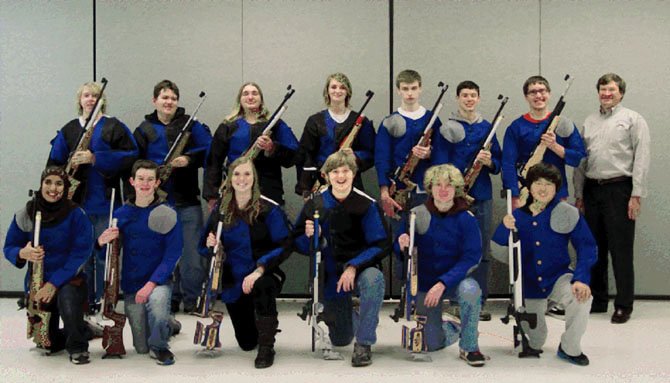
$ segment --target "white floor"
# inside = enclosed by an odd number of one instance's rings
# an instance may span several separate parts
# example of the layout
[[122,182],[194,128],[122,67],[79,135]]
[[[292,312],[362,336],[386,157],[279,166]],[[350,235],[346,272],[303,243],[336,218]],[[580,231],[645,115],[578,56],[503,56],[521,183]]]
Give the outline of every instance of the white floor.
[[125,328],[124,341],[128,354],[121,360],[102,360],[103,351],[100,340],[91,341],[90,348],[92,360],[89,365],[75,366],[68,362],[67,352],[46,358],[34,350],[33,343],[25,338],[25,311],[16,311],[15,299],[0,299],[0,381],[5,382],[180,382],[285,382],[373,382],[377,381],[410,383],[446,381],[487,382],[670,382],[670,304],[666,301],[637,301],[631,322],[623,325],[614,325],[609,322],[610,314],[592,314],[582,345],[591,362],[589,367],[574,366],[557,358],[555,354],[564,323],[556,319],[548,318],[550,334],[541,359],[518,359],[512,352],[512,326],[500,323],[504,305],[502,301],[490,304],[494,317],[491,322],[480,322],[480,345],[482,352],[491,358],[483,368],[473,368],[458,359],[458,348],[454,346],[431,354],[433,361],[428,363],[406,361],[407,354],[400,348],[401,323],[395,323],[388,317],[394,305],[388,304],[384,306],[378,330],[378,342],[373,348],[373,366],[353,369],[350,365],[351,346],[339,349],[346,356],[344,361],[323,361],[310,352],[310,329],[296,314],[302,304],[294,302],[280,302],[280,327],[283,331],[277,337],[275,366],[259,371],[252,366],[256,351],[244,352],[236,345],[229,320],[225,319],[222,326],[223,353],[215,359],[195,354],[201,348],[192,344],[195,323],[199,318],[182,314],[177,316],[183,325],[182,333],[172,339],[171,346],[176,356],[176,364],[172,366],[158,366],[145,355],[134,353],[129,327]]

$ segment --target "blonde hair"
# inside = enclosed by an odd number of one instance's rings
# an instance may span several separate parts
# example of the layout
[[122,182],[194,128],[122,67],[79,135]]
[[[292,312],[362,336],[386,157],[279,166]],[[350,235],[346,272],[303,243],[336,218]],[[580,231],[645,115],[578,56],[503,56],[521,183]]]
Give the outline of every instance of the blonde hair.
[[240,101],[242,94],[244,88],[249,85],[254,86],[258,91],[261,99],[258,116],[258,120],[267,120],[269,116],[269,113],[265,106],[263,93],[260,87],[254,82],[247,82],[243,84],[239,89],[235,103],[231,113],[224,118],[224,122],[233,122],[240,118],[244,118],[245,113]]
[[464,186],[465,186],[464,179],[460,171],[454,166],[450,164],[443,164],[430,167],[426,172],[424,176],[424,190],[432,197],[432,186],[442,180],[446,181],[455,188],[455,197],[465,197]]
[[354,155],[342,150],[339,150],[328,156],[321,169],[321,173],[325,176],[324,177],[330,185],[330,181],[327,176],[328,173],[342,166],[347,166],[355,175],[358,169]]
[[338,72],[330,75],[327,79],[324,88],[323,93],[324,101],[327,106],[330,106],[331,102],[328,90],[330,85],[331,80],[335,80],[341,83],[345,86],[347,90],[347,94],[345,98],[345,106],[349,107],[350,100],[352,96],[352,87],[350,81],[346,75],[342,73]]
[[[83,92],[84,94],[85,89],[89,89],[96,97],[99,97],[102,89],[102,87],[100,84],[93,82],[86,82],[79,87],[77,92],[75,101],[76,105],[76,109],[79,116],[83,116],[83,108],[81,105],[81,99]],[[101,101],[102,105],[100,110],[102,114],[106,113],[107,107],[107,103],[106,96],[104,93]]]
[[[252,224],[256,219],[260,213],[261,207],[260,188],[258,178],[258,174],[252,160],[249,157],[243,156],[236,159],[228,168],[228,173],[223,190],[223,196],[220,211],[224,214],[223,223],[225,227],[231,227],[237,218],[245,220],[248,224]],[[232,186],[232,180],[233,174],[236,168],[247,163],[251,165],[254,181],[252,188],[252,196],[247,206],[242,211],[238,206],[235,198],[235,191]]]

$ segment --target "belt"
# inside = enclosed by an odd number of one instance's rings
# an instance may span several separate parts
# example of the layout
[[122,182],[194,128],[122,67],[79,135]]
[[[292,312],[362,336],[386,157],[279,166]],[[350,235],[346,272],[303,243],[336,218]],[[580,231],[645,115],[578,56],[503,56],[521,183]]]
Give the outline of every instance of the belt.
[[588,182],[600,185],[615,183],[620,182],[630,181],[633,177],[625,176],[617,176],[619,177],[615,177],[606,179],[594,179],[588,178],[587,181]]

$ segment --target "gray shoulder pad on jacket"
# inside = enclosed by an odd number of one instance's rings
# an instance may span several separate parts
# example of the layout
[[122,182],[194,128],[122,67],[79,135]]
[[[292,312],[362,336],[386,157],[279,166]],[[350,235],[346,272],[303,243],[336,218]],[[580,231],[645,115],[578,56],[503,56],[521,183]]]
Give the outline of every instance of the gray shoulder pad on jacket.
[[33,223],[25,207],[24,207],[15,214],[15,218],[18,228],[24,232],[31,232],[33,229]]
[[490,244],[491,256],[498,261],[508,265],[509,262],[509,251],[507,245],[500,245],[491,239]]
[[569,118],[562,116],[560,116],[559,121],[556,127],[555,132],[558,136],[565,138],[569,137],[573,132],[574,130],[574,124]]
[[396,138],[400,137],[404,135],[406,131],[406,123],[404,119],[400,114],[394,113],[384,119],[382,123],[386,128],[389,133],[392,137]]
[[430,225],[431,218],[431,214],[427,209],[425,205],[422,204],[412,209],[416,214],[415,229],[416,233],[423,235],[427,232]]
[[551,229],[556,232],[562,234],[566,234],[572,232],[579,220],[580,216],[577,208],[565,202],[559,202],[551,213],[550,224]]
[[175,210],[165,205],[160,205],[152,210],[149,216],[148,222],[148,226],[152,231],[157,232],[161,234],[166,234],[172,230],[176,224],[177,220],[177,215]]
[[457,143],[461,141],[465,138],[465,131],[463,126],[460,122],[455,120],[449,119],[445,124],[440,127],[440,133],[445,139],[451,143]]

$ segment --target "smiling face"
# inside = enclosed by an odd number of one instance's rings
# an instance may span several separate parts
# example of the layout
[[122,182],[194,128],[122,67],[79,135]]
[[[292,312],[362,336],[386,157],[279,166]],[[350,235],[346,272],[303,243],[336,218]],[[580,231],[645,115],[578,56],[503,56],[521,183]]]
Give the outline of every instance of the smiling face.
[[332,190],[334,194],[341,195],[346,195],[351,191],[354,177],[354,172],[346,165],[342,165],[332,170],[327,173],[326,178],[330,185],[332,185]]
[[63,197],[65,185],[64,180],[60,177],[56,175],[49,175],[42,181],[41,188],[41,194],[44,200],[50,203],[54,203],[58,201]]
[[163,121],[171,121],[175,114],[178,106],[178,97],[174,91],[167,88],[163,88],[159,93],[158,97],[151,99],[155,107],[160,119]]
[[474,112],[476,108],[480,101],[479,94],[476,89],[471,89],[463,88],[459,93],[457,97],[457,101],[459,110],[462,115]]
[[418,80],[410,83],[402,82],[401,81],[397,89],[398,94],[402,99],[402,105],[403,109],[413,109],[419,102],[420,96],[422,92],[422,88]]
[[250,161],[237,166],[232,173],[232,186],[236,194],[250,193],[253,187],[254,183],[254,175],[252,166]]
[[245,113],[251,112],[256,113],[260,110],[262,102],[260,91],[253,84],[249,84],[244,87],[240,93],[240,99],[239,101]]
[[552,182],[544,178],[539,178],[530,185],[530,192],[534,200],[544,204],[547,204],[553,200],[556,194],[556,185]]
[[150,169],[140,168],[136,170],[135,177],[130,177],[130,184],[134,187],[136,198],[141,199],[149,198],[154,196],[154,194],[160,183],[160,181],[157,177],[157,173],[156,169]]
[[82,116],[87,118],[93,110],[96,102],[98,98],[98,93],[90,87],[84,87],[79,100],[82,110]]
[[602,108],[607,110],[613,108],[621,102],[623,96],[616,82],[612,81],[608,83],[603,85],[599,85],[598,90],[598,94],[600,103]]
[[349,90],[346,85],[340,82],[335,79],[331,79],[329,83],[328,88],[329,105],[334,105],[332,104],[339,105],[346,104],[347,97],[349,94]]
[[547,109],[551,94],[545,84],[539,83],[533,83],[528,86],[528,90],[525,96],[530,108],[536,111],[542,111]]

